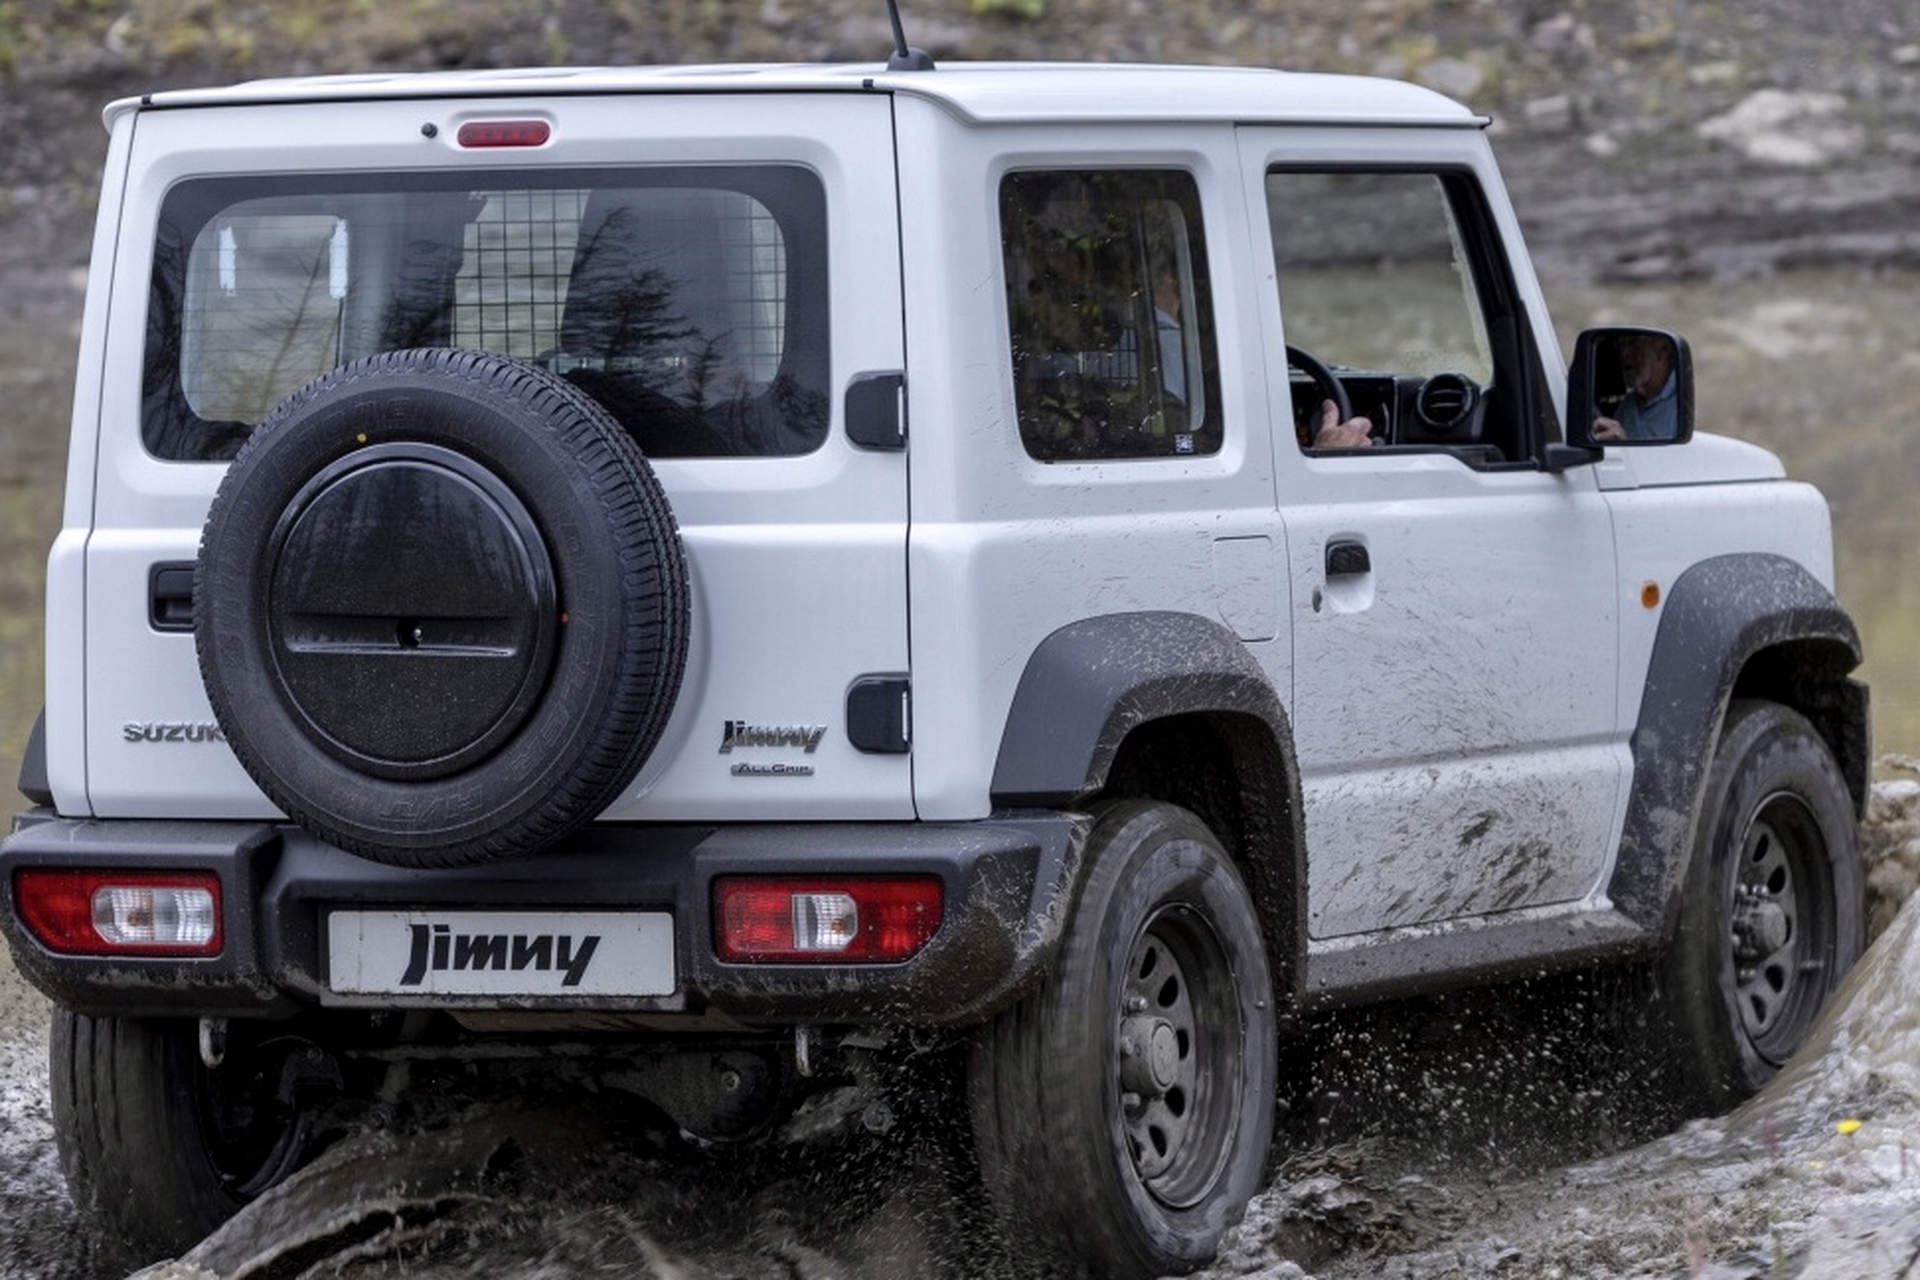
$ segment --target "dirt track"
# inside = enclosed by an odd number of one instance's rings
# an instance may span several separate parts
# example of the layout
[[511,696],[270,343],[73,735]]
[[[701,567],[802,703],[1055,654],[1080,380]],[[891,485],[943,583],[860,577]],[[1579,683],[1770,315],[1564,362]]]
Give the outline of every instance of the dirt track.
[[[1875,922],[1884,929],[1801,1055],[1765,1093],[1726,1119],[1693,1122],[1649,1141],[1647,1098],[1586,1053],[1578,981],[1544,983],[1327,1020],[1313,1029],[1314,1052],[1297,1056],[1281,1162],[1209,1279],[1568,1277],[1694,1276],[1726,1280],[1895,1280],[1920,1256],[1920,904],[1891,917],[1920,881],[1920,778],[1880,785],[1867,829]],[[775,1159],[687,1164],[621,1123],[619,1109],[591,1100],[420,1112],[431,1119],[351,1136],[156,1277],[391,1275],[422,1277],[608,1273],[678,1280],[887,1280],[907,1276],[982,1277],[999,1270],[949,1164],[953,1147],[929,1107],[881,1138],[790,1151]],[[53,1153],[45,1103],[44,1002],[0,967],[0,1278],[64,1280],[101,1273],[74,1227]]]
[[85,1253],[75,1248],[77,1228],[64,1188],[53,1147],[46,1092],[47,1071],[45,1034],[49,1004],[17,977],[4,948],[0,946],[0,1277],[61,1277],[88,1274],[76,1261]]

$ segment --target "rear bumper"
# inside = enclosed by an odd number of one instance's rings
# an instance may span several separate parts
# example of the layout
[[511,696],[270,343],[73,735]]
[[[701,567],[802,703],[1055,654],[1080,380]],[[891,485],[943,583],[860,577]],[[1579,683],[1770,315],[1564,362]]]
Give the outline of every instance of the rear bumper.
[[[1015,999],[1050,960],[1074,885],[1083,820],[1053,812],[1008,814],[972,823],[753,825],[710,827],[600,826],[541,854],[453,870],[402,870],[353,857],[288,824],[64,819],[39,810],[23,815],[0,849],[0,921],[21,974],[61,1005],[97,1015],[279,1016],[318,1006],[628,1010],[664,1013],[720,1013],[750,1024],[850,1023],[959,1024],[980,1019]],[[648,997],[341,996],[328,990],[327,914],[337,908],[447,909],[622,908],[673,914],[676,991]],[[712,948],[712,881],[728,874],[846,875],[862,873],[938,875],[944,888],[943,922],[931,942],[909,962],[881,965],[741,965],[721,963]],[[23,928],[14,899],[14,872],[29,868],[210,872],[220,879],[225,942],[220,956],[202,959],[72,956],[51,952]]]

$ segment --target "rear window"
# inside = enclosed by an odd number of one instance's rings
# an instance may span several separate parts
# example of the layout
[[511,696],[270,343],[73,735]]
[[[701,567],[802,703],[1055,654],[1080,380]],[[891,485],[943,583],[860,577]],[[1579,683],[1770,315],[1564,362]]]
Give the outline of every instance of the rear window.
[[144,380],[143,437],[153,455],[179,461],[227,459],[281,399],[340,364],[383,351],[428,346],[473,348],[539,363],[593,395],[655,457],[779,456],[810,452],[825,439],[829,417],[824,194],[816,177],[802,168],[770,167],[223,178],[190,181],[172,188],[163,205],[155,256]]

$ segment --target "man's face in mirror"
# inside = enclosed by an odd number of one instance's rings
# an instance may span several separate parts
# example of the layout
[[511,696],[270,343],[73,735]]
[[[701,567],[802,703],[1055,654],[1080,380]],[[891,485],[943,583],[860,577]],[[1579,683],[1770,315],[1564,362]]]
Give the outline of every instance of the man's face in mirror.
[[1673,361],[1671,346],[1665,339],[1648,336],[1629,336],[1619,342],[1620,365],[1628,388],[1643,402],[1651,401],[1661,391],[1672,371]]

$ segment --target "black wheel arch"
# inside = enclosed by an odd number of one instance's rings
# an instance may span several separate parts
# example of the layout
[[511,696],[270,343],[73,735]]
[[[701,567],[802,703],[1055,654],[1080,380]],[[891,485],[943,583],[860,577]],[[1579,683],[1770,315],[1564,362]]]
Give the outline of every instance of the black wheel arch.
[[1773,553],[1739,553],[1705,559],[1682,573],[1669,590],[1649,663],[1639,716],[1631,741],[1634,776],[1618,857],[1608,891],[1616,908],[1662,942],[1672,935],[1705,780],[1729,705],[1734,698],[1769,700],[1794,709],[1806,717],[1835,756],[1858,816],[1864,814],[1870,779],[1869,697],[1865,685],[1850,677],[1863,656],[1856,626],[1832,593],[1801,564]]
[[1082,809],[1111,800],[1150,799],[1176,804],[1200,817],[1226,849],[1254,897],[1281,1006],[1296,1004],[1305,970],[1305,847],[1302,799],[1289,718],[1274,687],[1240,638],[1217,620],[1182,612],[1154,611],[1096,616],[1066,624],[1038,644],[1022,673],[1004,729],[991,788],[995,809]]

